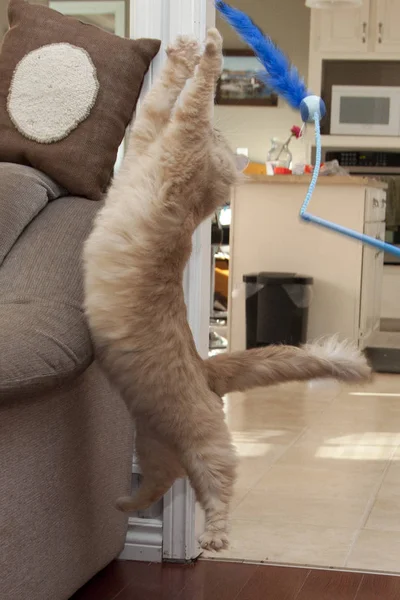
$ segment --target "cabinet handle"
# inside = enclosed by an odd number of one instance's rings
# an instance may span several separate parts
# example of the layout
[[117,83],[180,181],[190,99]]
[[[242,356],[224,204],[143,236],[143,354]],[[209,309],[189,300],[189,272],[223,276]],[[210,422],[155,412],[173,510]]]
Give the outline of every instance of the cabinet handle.
[[373,207],[378,208],[379,206],[379,202],[375,197],[373,200]]
[[383,39],[383,23],[381,22],[379,22],[378,27],[378,43],[381,44]]
[[387,203],[386,199],[382,199],[381,204],[382,207],[385,207]]
[[367,34],[367,22],[364,21],[362,24],[362,43],[366,44]]

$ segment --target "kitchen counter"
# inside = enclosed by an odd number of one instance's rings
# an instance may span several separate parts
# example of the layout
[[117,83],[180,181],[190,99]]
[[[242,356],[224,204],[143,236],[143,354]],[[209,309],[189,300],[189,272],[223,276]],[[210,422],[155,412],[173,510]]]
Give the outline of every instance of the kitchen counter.
[[[352,339],[362,347],[380,323],[383,268],[383,253],[345,236],[301,220],[299,214],[306,192],[310,176],[253,176],[234,188],[231,206],[229,294],[228,303],[228,338],[231,351],[242,350],[245,346],[245,307],[246,293],[242,275],[262,271],[295,272],[313,277],[314,281],[309,317],[308,340],[338,333],[341,339]],[[341,176],[322,176],[318,181],[310,206],[310,212],[327,220],[381,239],[385,237],[386,183],[363,177]]]
[[[355,186],[386,190],[388,186],[387,183],[371,178],[356,176],[319,176],[317,186]],[[309,175],[298,176],[294,175],[277,175],[273,176],[261,175],[246,176],[245,183],[256,183],[271,184],[275,185],[280,184],[302,184],[308,186],[311,181],[311,176]]]

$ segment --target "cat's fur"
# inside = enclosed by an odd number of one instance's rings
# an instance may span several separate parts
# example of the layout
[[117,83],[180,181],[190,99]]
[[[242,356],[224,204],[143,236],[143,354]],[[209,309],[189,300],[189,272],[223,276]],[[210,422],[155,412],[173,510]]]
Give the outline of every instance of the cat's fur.
[[[270,347],[202,360],[197,352],[188,323],[182,285],[183,272],[191,253],[193,232],[200,223],[226,202],[237,177],[235,159],[221,135],[213,130],[212,115],[215,87],[222,68],[222,40],[217,30],[210,30],[202,57],[197,42],[181,37],[168,51],[168,58],[160,79],[148,95],[131,132],[129,145],[124,162],[109,191],[105,206],[99,215],[84,251],[86,310],[100,360],[114,385],[118,388],[136,423],[136,449],[143,474],[143,482],[136,496],[120,499],[117,506],[126,512],[144,509],[161,497],[178,478],[187,474],[206,515],[205,532],[201,539],[201,547],[218,550],[226,547],[229,504],[235,479],[237,459],[224,418],[221,397],[228,392],[285,381],[330,377],[351,381],[366,379],[370,372],[366,362],[354,348],[334,342],[302,348]],[[198,63],[196,75],[181,96],[186,81],[193,76]]]

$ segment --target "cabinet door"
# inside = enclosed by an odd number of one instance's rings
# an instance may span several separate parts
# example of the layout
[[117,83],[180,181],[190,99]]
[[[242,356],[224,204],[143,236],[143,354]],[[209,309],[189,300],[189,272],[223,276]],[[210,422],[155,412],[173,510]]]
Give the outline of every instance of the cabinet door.
[[[360,323],[360,330],[361,346],[363,346],[366,340],[374,330],[376,326],[376,296],[375,283],[377,250],[373,247],[364,244],[363,249],[361,292]],[[375,238],[378,233],[378,223],[366,223],[364,227],[364,233]]]
[[381,53],[395,53],[400,51],[400,0],[375,0],[376,4],[376,18],[374,22],[375,31],[373,35],[375,41],[374,50]]
[[[380,327],[383,283],[384,261],[384,252],[382,251],[375,250],[374,280],[374,298],[373,321],[373,329],[379,329]],[[376,237],[384,242],[385,239],[385,232],[386,226],[385,222],[376,223]]]
[[370,0],[365,0],[360,8],[349,9],[341,9],[325,10],[313,9],[315,22],[314,30],[315,42],[315,50],[321,52],[328,53],[367,52],[368,48],[368,42],[370,14]]

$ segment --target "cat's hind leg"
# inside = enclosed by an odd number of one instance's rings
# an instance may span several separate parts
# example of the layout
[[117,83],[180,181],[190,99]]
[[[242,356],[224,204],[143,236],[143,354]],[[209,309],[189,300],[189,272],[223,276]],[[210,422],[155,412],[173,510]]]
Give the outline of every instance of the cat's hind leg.
[[136,452],[142,473],[143,479],[139,488],[134,496],[121,497],[117,501],[117,508],[124,512],[133,512],[146,509],[159,500],[170,488],[176,479],[186,475],[174,452],[156,436],[143,420],[136,420]]
[[213,406],[209,404],[208,410],[204,412],[204,419],[199,419],[198,413],[191,423],[190,413],[185,421],[186,434],[181,430],[181,440],[186,439],[187,443],[186,447],[181,447],[182,461],[196,495],[198,501],[205,512],[205,530],[199,541],[202,548],[210,550],[220,551],[228,546],[229,510],[236,478],[236,470],[238,461],[228,428],[225,422],[223,410],[220,404],[213,399]]
[[177,426],[176,417],[166,413],[156,426],[157,432],[151,428],[141,418],[137,423],[136,449],[143,475],[143,482],[135,496],[119,498],[116,507],[125,512],[132,512],[146,509],[161,498],[178,478],[188,475],[198,501],[205,512],[206,521],[204,534],[200,538],[201,548],[219,551],[228,546],[228,530],[229,508],[236,476],[237,458],[225,420],[222,407],[212,392],[205,390],[206,395],[213,394],[202,403],[197,402],[182,414]]
[[168,58],[158,80],[147,95],[134,123],[131,130],[127,154],[131,153],[136,154],[145,152],[156,139],[171,117],[171,113],[182,90],[187,82],[193,75],[200,58],[200,44],[196,39],[186,36],[179,36],[174,43],[167,48]]

